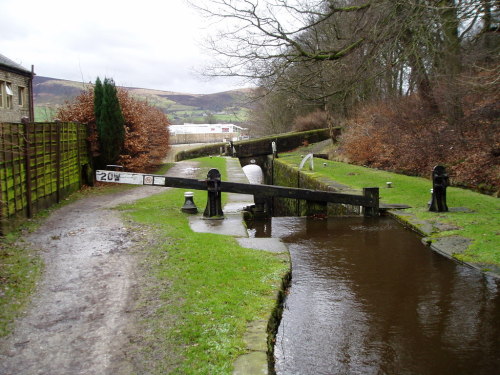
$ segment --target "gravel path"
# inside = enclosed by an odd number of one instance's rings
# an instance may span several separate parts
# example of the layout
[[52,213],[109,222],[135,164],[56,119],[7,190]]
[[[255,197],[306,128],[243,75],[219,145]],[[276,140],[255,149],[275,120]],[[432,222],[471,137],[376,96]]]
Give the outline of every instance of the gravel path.
[[[77,201],[54,212],[28,240],[42,252],[45,264],[44,275],[27,311],[16,323],[14,333],[0,340],[0,375],[67,374],[129,374],[133,372],[126,350],[128,326],[133,323],[130,312],[133,305],[133,292],[138,281],[137,252],[133,250],[143,245],[147,239],[141,232],[126,227],[118,211],[111,208],[164,190],[164,188],[141,187],[111,195],[95,196]],[[178,164],[168,172],[172,175],[188,177],[193,165],[188,162]]]

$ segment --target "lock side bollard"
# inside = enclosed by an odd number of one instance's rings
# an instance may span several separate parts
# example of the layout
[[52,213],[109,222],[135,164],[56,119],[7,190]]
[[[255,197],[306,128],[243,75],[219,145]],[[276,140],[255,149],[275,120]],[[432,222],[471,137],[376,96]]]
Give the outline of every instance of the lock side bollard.
[[449,178],[447,174],[444,166],[439,165],[434,167],[432,174],[432,178],[433,184],[431,202],[430,201],[429,211],[438,212],[447,212],[448,210],[446,199],[446,189],[449,185]]
[[208,219],[223,219],[224,215],[222,210],[221,197],[221,176],[220,172],[216,169],[212,169],[208,172],[206,181],[207,185],[208,196],[207,203],[203,216]]

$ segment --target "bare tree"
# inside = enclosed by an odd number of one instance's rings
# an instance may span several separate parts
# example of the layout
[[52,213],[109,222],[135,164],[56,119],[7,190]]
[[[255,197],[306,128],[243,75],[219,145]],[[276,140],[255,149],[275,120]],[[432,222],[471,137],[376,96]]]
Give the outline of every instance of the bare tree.
[[300,38],[303,33],[326,22],[336,14],[343,13],[361,12],[370,7],[370,2],[364,2],[359,5],[339,5],[347,2],[324,0],[208,0],[204,1],[191,2],[192,6],[202,12],[212,20],[214,25],[222,25],[217,34],[207,40],[207,46],[220,59],[206,71],[207,75],[243,77],[253,79],[263,79],[271,77],[279,77],[289,67],[299,63],[314,61],[333,61],[338,60],[350,54],[362,44],[363,38],[354,34],[325,49]]
[[[223,26],[208,42],[207,46],[218,58],[217,63],[207,69],[206,74],[216,76],[235,76],[247,78],[266,88],[265,92],[274,91],[281,92],[308,103],[312,111],[317,108],[347,115],[358,103],[417,92],[430,113],[445,112],[450,123],[459,122],[462,114],[458,76],[462,71],[463,42],[480,32],[479,23],[491,24],[491,14],[499,9],[497,0],[338,0],[201,0],[192,5],[214,20],[214,25]],[[435,98],[436,86],[446,87],[440,101]]]
[[251,107],[249,125],[252,136],[260,136],[284,133],[292,129],[293,120],[298,111],[297,102],[291,95],[285,95],[280,92],[269,91],[264,88],[260,88],[256,94],[256,97]]

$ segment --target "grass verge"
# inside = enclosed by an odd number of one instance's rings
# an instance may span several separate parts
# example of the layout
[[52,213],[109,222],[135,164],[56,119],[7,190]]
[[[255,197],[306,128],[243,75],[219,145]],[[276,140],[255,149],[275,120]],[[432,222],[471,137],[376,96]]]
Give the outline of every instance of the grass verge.
[[[189,227],[188,216],[180,211],[183,201],[183,191],[175,189],[120,207],[129,219],[153,232],[157,239],[157,245],[149,248],[142,265],[152,278],[139,299],[140,306],[149,303],[157,306],[142,322],[141,354],[143,363],[138,368],[148,368],[148,373],[159,374],[231,374],[234,359],[246,350],[242,338],[248,323],[257,319],[267,318],[275,303],[274,298],[282,277],[288,269],[288,262],[273,254],[243,248],[239,246],[234,238],[210,233],[194,233]],[[196,160],[200,163],[200,177],[205,176],[209,168],[219,168],[224,179],[225,173],[225,161],[221,158],[204,158]],[[206,204],[206,193],[199,192],[194,202],[201,208]]]
[[0,337],[7,335],[11,330],[11,323],[25,304],[29,296],[35,288],[43,267],[43,262],[36,252],[27,245],[19,240],[20,235],[19,231],[10,233],[0,240]]
[[[385,203],[399,203],[409,205],[413,207],[405,211],[413,214],[419,219],[435,224],[445,224],[448,230],[435,230],[430,237],[436,238],[446,236],[458,235],[471,239],[472,243],[464,253],[454,255],[457,259],[467,262],[479,264],[488,264],[500,266],[500,201],[494,197],[463,189],[451,187],[447,189],[447,203],[450,208],[465,208],[466,210],[452,210],[448,212],[439,213],[429,212],[427,204],[430,198],[431,181],[424,178],[408,176],[344,163],[317,159],[314,172],[303,171],[314,176],[323,177],[359,189],[363,187],[379,187],[381,200]],[[308,152],[306,148],[292,152],[280,155],[280,160],[296,168],[300,164],[301,156]],[[386,182],[392,182],[393,188],[386,188]]]

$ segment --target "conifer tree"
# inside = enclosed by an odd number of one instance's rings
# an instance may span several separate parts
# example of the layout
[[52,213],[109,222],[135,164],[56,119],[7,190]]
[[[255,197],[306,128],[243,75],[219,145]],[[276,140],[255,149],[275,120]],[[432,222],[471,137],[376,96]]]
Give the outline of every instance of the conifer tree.
[[[99,140],[100,150],[101,154],[99,162],[103,168],[109,164],[115,164],[122,150],[125,136],[124,119],[119,102],[114,81],[109,78],[105,78],[102,87],[101,92],[95,90],[95,96],[94,107],[96,118],[96,123]],[[96,89],[99,86],[96,80]],[[100,94],[101,100],[98,99]]]
[[97,77],[94,87],[94,112],[96,120],[96,121],[100,118],[102,101],[103,101],[103,86],[101,81],[99,77]]

